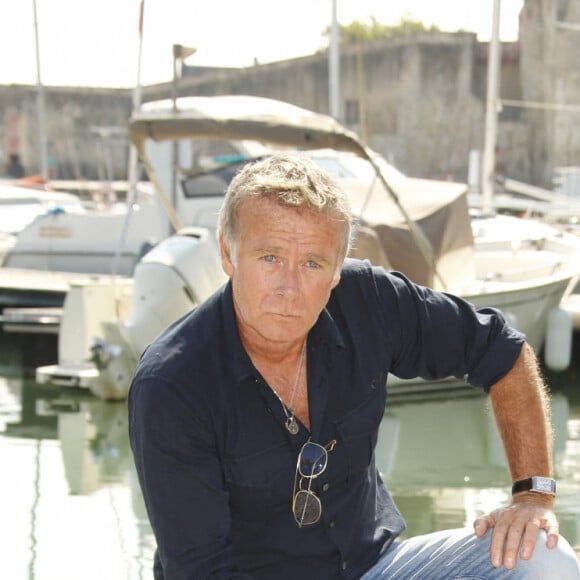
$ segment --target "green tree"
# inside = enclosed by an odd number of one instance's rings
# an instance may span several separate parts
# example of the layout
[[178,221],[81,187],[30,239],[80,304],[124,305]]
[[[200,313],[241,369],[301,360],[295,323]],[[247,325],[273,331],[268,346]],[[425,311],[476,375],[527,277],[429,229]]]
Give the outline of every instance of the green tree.
[[[398,37],[419,32],[432,31],[439,31],[440,29],[433,25],[428,27],[423,23],[407,15],[397,23],[393,24],[381,24],[375,17],[371,17],[369,22],[358,21],[354,21],[347,25],[339,25],[340,35],[340,40],[342,44],[355,44],[358,42],[368,42],[382,39]],[[330,36],[330,26],[324,32],[324,36]]]

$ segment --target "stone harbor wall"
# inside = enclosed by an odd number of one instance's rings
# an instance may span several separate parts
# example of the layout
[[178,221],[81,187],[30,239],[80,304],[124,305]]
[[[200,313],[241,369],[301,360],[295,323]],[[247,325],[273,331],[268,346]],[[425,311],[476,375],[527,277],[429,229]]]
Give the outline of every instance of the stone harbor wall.
[[[339,100],[341,122],[361,135],[364,141],[410,176],[467,181],[470,150],[483,150],[488,53],[488,43],[480,43],[472,33],[428,32],[341,48]],[[497,171],[505,176],[547,188],[580,165],[580,31],[564,27],[562,23],[580,23],[580,3],[570,0],[526,0],[520,16],[520,42],[503,43],[500,84],[501,107],[498,113]],[[131,112],[132,90],[122,89],[44,87],[48,160],[50,176],[63,179],[125,179],[128,159],[127,122]],[[307,57],[237,69],[218,69],[186,66],[178,85],[178,95],[249,94],[279,99],[322,113],[329,113],[328,53],[322,52]],[[0,178],[22,170],[28,174],[40,172],[38,109],[38,94],[35,86],[0,86]],[[172,98],[172,82],[143,87],[143,101]]]

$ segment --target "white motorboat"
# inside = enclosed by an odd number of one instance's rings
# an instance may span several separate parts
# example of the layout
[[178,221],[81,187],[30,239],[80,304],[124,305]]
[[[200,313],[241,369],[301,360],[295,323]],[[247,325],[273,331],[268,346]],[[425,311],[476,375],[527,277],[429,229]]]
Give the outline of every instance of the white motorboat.
[[[107,192],[103,183],[103,191],[91,193],[103,200],[82,205],[77,195],[11,187],[12,194],[9,199],[0,186],[0,231],[17,234],[17,238],[5,257],[2,267],[15,269],[130,276],[139,260],[149,249],[183,225],[213,225],[216,217],[212,214],[206,218],[199,215],[199,193],[208,198],[223,195],[223,189],[218,190],[201,177],[192,181],[186,177],[193,172],[203,172],[227,161],[254,158],[268,153],[268,149],[256,142],[235,141],[235,147],[224,139],[217,147],[213,139],[196,138],[194,152],[190,144],[182,143],[180,150],[180,187],[171,198],[172,207],[165,212],[150,182],[142,181],[127,185],[126,202],[108,199],[112,192]],[[172,167],[171,150],[166,144],[155,147],[151,157],[158,174],[168,191],[169,173]],[[167,108],[167,101],[148,103],[142,108],[162,115]]]
[[[55,190],[45,183],[22,182],[0,184],[0,303],[2,327],[37,332],[53,332],[58,326],[59,312],[71,283],[87,279],[111,282],[111,274],[128,275],[140,257],[153,245],[167,235],[167,228],[162,230],[159,204],[152,192],[139,188],[137,199],[130,207],[130,216],[125,203],[108,203],[100,205],[83,199],[77,194]],[[127,227],[127,217],[133,217],[136,227]]]
[[51,212],[56,213],[60,212],[85,213],[85,208],[79,197],[74,194],[53,190],[38,183],[23,181],[17,182],[6,182],[0,183],[0,231],[12,234],[18,234],[30,224],[39,216]]
[[[59,205],[57,210],[40,207],[33,219],[18,231],[15,243],[5,256],[3,263],[4,268],[42,271],[130,275],[139,258],[154,245],[168,235],[167,221],[163,216],[158,202],[148,183],[141,183],[137,186],[135,198],[128,203],[120,202],[94,207]],[[72,194],[61,194],[77,200],[80,205],[78,197]]]
[[[210,171],[196,174],[186,162],[197,160],[196,139],[211,137],[232,140],[256,141],[272,147],[287,147],[315,151],[314,157],[337,177],[351,198],[359,224],[352,254],[404,272],[417,282],[458,294],[479,305],[501,308],[517,328],[525,332],[533,347],[558,354],[546,362],[563,369],[572,333],[565,324],[551,324],[552,319],[565,316],[558,304],[580,274],[580,239],[549,227],[532,232],[518,229],[516,237],[495,235],[494,225],[505,235],[516,228],[488,218],[473,229],[467,201],[467,188],[462,184],[413,179],[397,174],[387,176],[382,160],[333,119],[282,102],[256,97],[222,96],[183,99],[174,113],[169,105],[164,112],[144,110],[130,120],[130,134],[158,195],[178,233],[163,240],[138,262],[133,278],[117,288],[86,284],[73,287],[67,296],[59,339],[59,364],[37,369],[37,381],[90,388],[97,396],[107,399],[125,399],[137,359],[149,342],[171,322],[194,307],[225,281],[215,241],[216,216],[226,187],[238,167],[231,159]],[[180,142],[180,183],[183,195],[177,197],[177,208],[164,192],[171,181],[167,153],[169,144]],[[194,229],[180,230],[180,199],[192,203],[190,215]],[[373,170],[367,175],[354,168],[353,155],[367,162]],[[329,155],[324,149],[341,152]]]
[[[564,193],[563,189],[552,191],[502,176],[497,178],[498,191],[494,192],[492,202],[494,213],[514,215],[519,217],[537,219],[542,222],[575,234],[580,235],[580,196],[574,192]],[[472,193],[469,197],[470,207],[476,211],[481,211],[483,200],[480,194]]]
[[84,212],[84,207],[79,198],[72,194],[53,190],[32,182],[22,180],[16,182],[12,181],[0,183],[0,265],[16,243],[17,236],[39,216],[47,214],[55,214],[61,212],[79,213]]

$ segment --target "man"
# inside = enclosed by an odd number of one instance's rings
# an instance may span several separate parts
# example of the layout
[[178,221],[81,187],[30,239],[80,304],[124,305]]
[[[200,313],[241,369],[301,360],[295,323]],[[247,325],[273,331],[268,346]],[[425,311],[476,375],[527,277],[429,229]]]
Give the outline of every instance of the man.
[[[145,502],[158,545],[156,579],[210,579],[453,578],[580,578],[573,551],[558,534],[551,476],[551,435],[547,399],[532,350],[499,313],[489,308],[478,312],[464,301],[413,284],[403,276],[354,260],[346,260],[352,220],[346,197],[325,173],[300,155],[280,155],[245,167],[231,182],[219,219],[219,240],[223,268],[231,280],[204,303],[166,330],[143,355],[130,390],[130,438]],[[467,377],[470,383],[489,392],[516,488],[512,503],[476,520],[474,531],[453,530],[397,542],[405,525],[376,468],[374,450],[386,400],[386,381],[389,371],[403,378]]]

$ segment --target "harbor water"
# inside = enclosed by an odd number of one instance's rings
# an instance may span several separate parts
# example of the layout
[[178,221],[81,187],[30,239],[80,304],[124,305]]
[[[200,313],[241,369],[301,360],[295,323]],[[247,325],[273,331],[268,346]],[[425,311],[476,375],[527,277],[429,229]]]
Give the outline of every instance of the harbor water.
[[[155,544],[143,504],[128,443],[126,402],[103,402],[85,392],[36,384],[32,367],[55,354],[49,338],[33,340],[19,335],[0,334],[0,460],[1,472],[0,577],[4,580],[139,580],[152,578],[151,567]],[[407,522],[407,536],[453,527],[470,526],[475,517],[509,500],[510,483],[500,442],[484,396],[466,388],[452,397],[433,397],[389,402],[376,455],[380,468]],[[552,388],[553,418],[556,432],[555,465],[558,482],[557,512],[562,532],[574,546],[580,542],[580,346],[575,341],[574,368],[564,373],[547,375]]]

